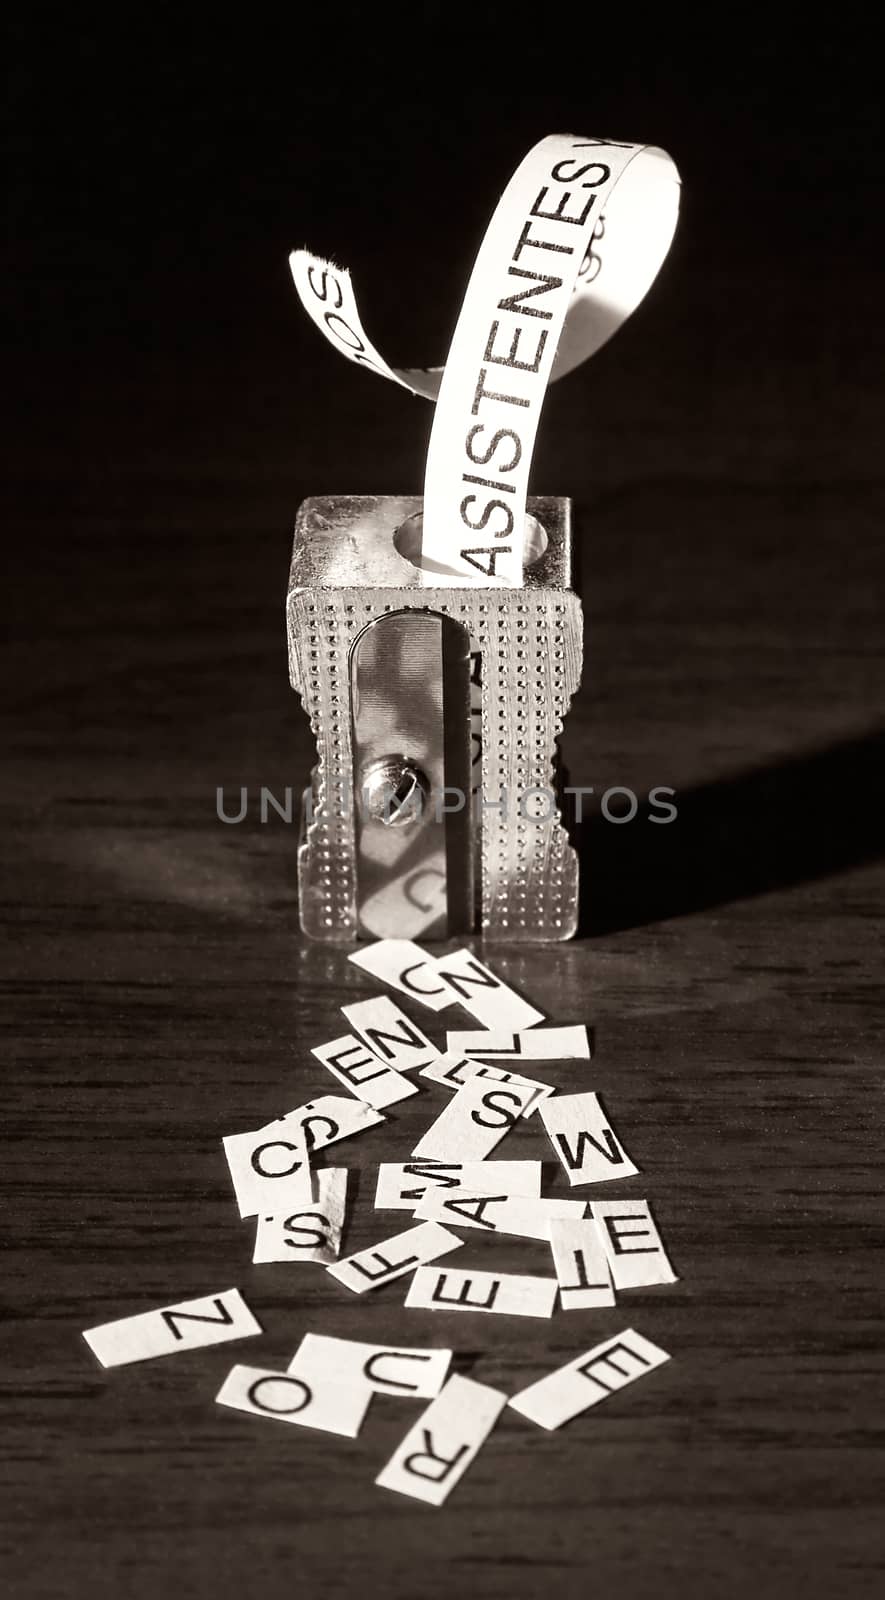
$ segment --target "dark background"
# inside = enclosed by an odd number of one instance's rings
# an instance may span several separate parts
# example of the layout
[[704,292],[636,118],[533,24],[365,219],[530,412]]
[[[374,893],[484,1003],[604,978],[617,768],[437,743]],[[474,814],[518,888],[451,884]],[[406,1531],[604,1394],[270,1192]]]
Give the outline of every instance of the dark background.
[[[872,43],[839,18],[794,32],[736,14],[698,30],[547,8],[328,8],[192,22],[170,7],[104,22],[18,13],[6,37],[6,625],[3,815],[7,1098],[5,1276],[5,1591],[19,1597],[267,1594],[535,1596],[550,1582],[565,1596],[871,1595],[881,1580],[881,1313],[876,1122],[881,1093],[882,685],[881,127]],[[257,786],[299,789],[311,764],[309,738],[287,683],[282,609],[294,509],[311,492],[419,492],[431,410],[342,362],[302,315],[288,276],[287,251],[302,242],[352,267],[368,332],[393,363],[442,362],[470,264],[496,196],[529,143],[556,129],[661,143],[683,173],[683,215],[673,250],[648,300],[596,359],[550,391],[535,458],[533,489],[574,495],[581,540],[588,666],[563,742],[575,782],[677,788],[677,824],[586,827],[584,938],[559,952],[492,952],[494,963],[557,1021],[592,1023],[598,1052],[591,1074],[643,1174],[629,1189],[652,1199],[682,1280],[593,1319],[524,1325],[403,1313],[396,1285],[356,1307],[309,1272],[249,1265],[251,1227],[238,1225],[216,1141],[321,1091],[307,1048],[334,1033],[340,1000],[372,991],[344,959],[301,942],[294,893],[294,827],[258,821]],[[211,1400],[232,1358],[282,1365],[307,1327],[372,1339],[451,1339],[475,1375],[510,1391],[630,1321],[674,1354],[667,1369],[551,1437],[508,1418],[442,1513],[427,1512],[371,1486],[416,1408],[377,1404],[356,1445],[220,1413]],[[262,1342],[101,1374],[77,1338],[83,1326],[238,1283],[268,1330]],[[342,1148],[355,1167],[406,1155],[427,1115],[408,1105],[396,1126]],[[214,818],[216,785],[251,789],[248,821],[227,829]],[[367,1172],[349,1248],[395,1228],[372,1218]]]

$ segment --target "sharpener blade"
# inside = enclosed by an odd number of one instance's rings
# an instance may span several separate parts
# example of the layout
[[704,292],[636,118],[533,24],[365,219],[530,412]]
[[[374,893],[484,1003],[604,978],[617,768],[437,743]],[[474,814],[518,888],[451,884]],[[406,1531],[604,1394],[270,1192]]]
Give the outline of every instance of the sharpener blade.
[[429,612],[405,611],[385,614],[368,624],[352,645],[350,657],[357,914],[359,933],[376,937],[445,937],[469,930],[472,922],[473,879],[470,810],[470,640],[468,631],[451,618]]

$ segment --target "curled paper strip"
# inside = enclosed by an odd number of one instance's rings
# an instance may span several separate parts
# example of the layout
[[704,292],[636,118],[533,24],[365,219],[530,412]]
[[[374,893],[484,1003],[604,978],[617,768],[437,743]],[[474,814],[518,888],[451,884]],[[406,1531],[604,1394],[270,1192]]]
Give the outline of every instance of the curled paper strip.
[[289,258],[295,285],[307,313],[342,354],[414,392],[438,401],[429,447],[425,481],[422,559],[439,582],[471,580],[514,585],[522,582],[525,511],[531,457],[546,386],[573,369],[602,346],[644,298],[668,252],[678,217],[679,175],[671,157],[655,147],[554,134],[530,149],[501,196],[476,258],[444,368],[392,368],[369,341],[361,324],[349,272],[300,249]]
[[334,347],[349,360],[383,376],[416,394],[432,400],[437,399],[443,368],[394,368],[387,363],[368,338],[362,324],[349,270],[302,249],[290,253],[289,264],[296,290],[307,314]]

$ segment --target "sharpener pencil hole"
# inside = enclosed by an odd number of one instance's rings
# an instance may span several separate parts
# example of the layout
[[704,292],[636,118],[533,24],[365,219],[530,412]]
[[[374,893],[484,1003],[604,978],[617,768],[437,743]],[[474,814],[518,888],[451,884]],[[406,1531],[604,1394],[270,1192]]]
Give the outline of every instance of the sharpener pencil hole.
[[[431,573],[448,574],[449,569],[424,556],[421,550],[423,522],[423,513],[419,512],[407,518],[394,532],[393,541],[397,553],[418,570]],[[548,535],[539,520],[530,513],[526,513],[524,524],[524,569],[528,569],[543,558],[548,546]]]

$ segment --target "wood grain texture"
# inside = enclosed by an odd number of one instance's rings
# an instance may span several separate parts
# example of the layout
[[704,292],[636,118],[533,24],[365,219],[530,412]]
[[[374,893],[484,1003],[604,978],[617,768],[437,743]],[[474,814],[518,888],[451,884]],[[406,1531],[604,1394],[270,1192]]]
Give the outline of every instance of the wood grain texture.
[[[759,1593],[863,1594],[880,1544],[881,1439],[872,1405],[882,1326],[872,1229],[879,1196],[873,1145],[879,1066],[881,955],[874,922],[883,876],[867,813],[877,742],[861,739],[807,756],[814,704],[834,658],[842,681],[867,671],[861,582],[835,616],[825,582],[792,606],[790,567],[780,555],[759,606],[751,564],[734,555],[718,596],[691,585],[711,521],[726,526],[715,558],[721,572],[732,544],[727,506],[711,491],[671,506],[682,557],[629,629],[617,625],[618,553],[627,517],[634,549],[653,539],[642,493],[593,518],[590,681],[568,728],[572,775],[675,786],[681,815],[668,829],[590,821],[585,867],[592,936],[555,951],[494,952],[495,966],[558,1022],[587,1020],[595,1031],[595,1061],[550,1068],[561,1085],[598,1088],[643,1175],[615,1191],[650,1196],[681,1279],[676,1287],[623,1296],[617,1310],[536,1323],[404,1313],[402,1284],[354,1301],[316,1269],[250,1265],[252,1226],[238,1222],[218,1141],[302,1101],[326,1085],[308,1047],[339,1029],[338,1005],[374,989],[340,954],[303,944],[296,930],[293,828],[256,817],[227,828],[214,818],[215,782],[296,783],[310,763],[304,729],[287,693],[279,615],[284,547],[193,535],[177,555],[176,605],[162,542],[141,549],[137,585],[112,545],[81,539],[77,614],[34,654],[34,672],[16,687],[14,795],[7,794],[7,1143],[6,1537],[16,1593],[237,1594],[352,1593],[369,1579],[374,1594],[536,1595],[542,1578],[577,1597],[590,1585],[631,1596]],[[371,1487],[416,1406],[378,1402],[355,1445],[223,1413],[211,1401],[232,1357],[283,1365],[306,1329],[380,1340],[452,1339],[463,1370],[510,1391],[630,1322],[673,1353],[670,1366],[551,1437],[508,1415],[444,1513],[415,1508]],[[78,1338],[83,1326],[236,1283],[267,1328],[265,1339],[103,1375]],[[445,1090],[430,1089],[334,1155],[359,1169],[348,1249],[398,1227],[400,1215],[372,1213],[374,1163],[406,1156]],[[544,1246],[469,1238],[463,1260],[545,1271]],[[46,527],[26,543],[44,554],[18,583],[46,593]],[[508,1156],[538,1155],[544,1144],[531,1124],[508,1139]],[[824,569],[838,554],[817,522],[816,560]],[[415,1017],[440,1042],[452,1018]],[[789,648],[769,642],[789,610]],[[760,492],[756,525],[776,516]]]
[[[82,295],[51,340],[23,334],[15,378],[25,420],[39,423],[12,458],[3,818],[5,1137],[2,1552],[5,1593],[23,1600],[365,1597],[609,1600],[839,1600],[881,1593],[882,1576],[881,1009],[885,815],[881,681],[882,492],[878,481],[880,328],[855,316],[878,292],[861,263],[830,297],[835,257],[764,261],[744,235],[716,254],[703,163],[674,255],[651,302],[588,371],[550,393],[534,479],[539,491],[573,493],[581,532],[587,669],[563,742],[574,784],[674,787],[680,816],[671,826],[606,824],[594,802],[583,830],[584,936],[566,948],[486,951],[491,963],[556,1022],[592,1025],[595,1060],[550,1067],[561,1086],[598,1089],[642,1175],[613,1190],[650,1198],[680,1283],[622,1296],[616,1309],[537,1322],[404,1311],[402,1282],[356,1300],[314,1267],[251,1266],[252,1225],[238,1222],[219,1141],[331,1087],[309,1048],[341,1031],[338,1005],[376,990],[341,954],[306,944],[297,931],[294,826],[258,819],[258,787],[299,792],[312,760],[306,728],[286,679],[283,609],[290,525],[300,498],[319,491],[406,492],[416,488],[428,415],[324,352],[268,269],[303,232],[285,160],[252,207],[272,223],[245,236],[226,278],[239,312],[213,287],[199,335],[141,326],[119,269],[110,301],[75,209],[61,218],[76,246],[71,289],[55,256],[21,257],[44,294]],[[631,1323],[674,1356],[668,1366],[552,1436],[509,1413],[442,1512],[375,1490],[372,1481],[419,1407],[380,1399],[353,1444],[224,1412],[212,1400],[232,1360],[284,1365],[305,1330],[384,1341],[452,1340],[459,1370],[511,1391]],[[267,1330],[261,1339],[103,1374],[79,1338],[85,1326],[237,1284]],[[399,1229],[403,1213],[372,1213],[375,1163],[405,1157],[446,1091],[428,1087],[368,1134],[326,1154],[357,1169],[347,1249]],[[202,268],[174,253],[184,200],[139,280],[152,308],[171,308],[180,287],[196,325]],[[380,239],[374,285],[408,360],[432,343],[440,314],[383,302],[387,269]],[[543,1245],[469,1237],[459,1261],[547,1270]],[[215,817],[215,786],[251,792],[248,820],[226,827]],[[531,1122],[499,1154],[548,1154]],[[435,1040],[468,1018],[414,1014]],[[518,119],[499,143],[504,164],[528,141]],[[428,308],[443,271],[428,252]],[[634,126],[606,101],[614,131]],[[552,1163],[548,1193],[566,1192]]]

